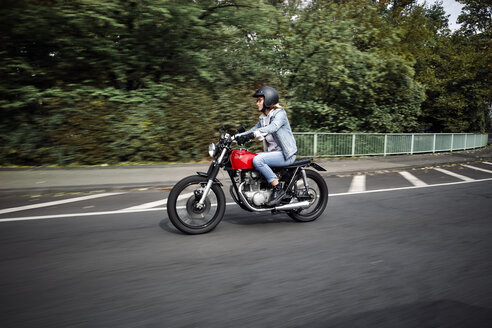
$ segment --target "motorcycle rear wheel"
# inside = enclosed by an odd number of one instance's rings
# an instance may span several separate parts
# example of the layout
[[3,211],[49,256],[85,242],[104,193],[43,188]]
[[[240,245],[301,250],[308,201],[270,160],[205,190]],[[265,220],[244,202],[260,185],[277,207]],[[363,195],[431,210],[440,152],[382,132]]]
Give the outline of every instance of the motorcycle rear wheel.
[[168,216],[172,224],[179,230],[187,234],[202,234],[212,231],[219,224],[223,217],[225,212],[225,197],[224,193],[219,185],[213,184],[207,197],[203,208],[199,209],[196,206],[207,183],[207,178],[199,176],[190,176],[183,179],[176,184],[171,191],[167,203],[167,210]]
[[[308,182],[309,195],[314,197],[311,202],[311,206],[305,209],[293,211],[288,213],[289,216],[296,221],[301,222],[308,222],[316,220],[324,211],[327,205],[329,196],[327,184],[320,174],[311,170],[305,170]],[[304,182],[302,174],[298,174],[297,179],[294,183],[293,193],[296,194],[304,191]]]

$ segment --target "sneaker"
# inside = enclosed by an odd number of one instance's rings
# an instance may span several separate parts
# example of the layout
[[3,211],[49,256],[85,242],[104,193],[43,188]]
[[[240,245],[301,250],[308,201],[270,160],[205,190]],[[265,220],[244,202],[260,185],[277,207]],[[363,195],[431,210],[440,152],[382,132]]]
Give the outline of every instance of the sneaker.
[[277,204],[282,200],[285,195],[285,191],[283,189],[280,184],[278,184],[272,188],[272,192],[270,196],[268,203],[267,201],[267,206],[273,206]]

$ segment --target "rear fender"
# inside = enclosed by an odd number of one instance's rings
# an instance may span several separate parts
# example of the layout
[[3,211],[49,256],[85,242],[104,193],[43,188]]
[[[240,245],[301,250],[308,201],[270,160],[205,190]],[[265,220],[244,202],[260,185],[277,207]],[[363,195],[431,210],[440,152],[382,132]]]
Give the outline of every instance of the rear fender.
[[328,171],[319,165],[315,163],[312,163],[309,165],[318,171]]

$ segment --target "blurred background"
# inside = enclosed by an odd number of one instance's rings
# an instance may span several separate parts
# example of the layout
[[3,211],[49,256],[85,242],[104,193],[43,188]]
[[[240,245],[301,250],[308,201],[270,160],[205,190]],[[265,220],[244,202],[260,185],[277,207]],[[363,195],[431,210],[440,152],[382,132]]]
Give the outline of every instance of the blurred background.
[[301,132],[485,132],[490,128],[490,108],[492,100],[492,51],[491,6],[488,0],[460,0],[461,10],[457,22],[459,26],[452,30],[442,2],[427,2],[407,0],[300,1],[200,0],[100,0],[2,0],[0,6],[0,165],[69,165],[199,161],[207,157],[207,144],[215,140],[217,129],[223,126],[253,125],[259,116],[251,96],[261,85],[272,85],[279,91],[294,130]]

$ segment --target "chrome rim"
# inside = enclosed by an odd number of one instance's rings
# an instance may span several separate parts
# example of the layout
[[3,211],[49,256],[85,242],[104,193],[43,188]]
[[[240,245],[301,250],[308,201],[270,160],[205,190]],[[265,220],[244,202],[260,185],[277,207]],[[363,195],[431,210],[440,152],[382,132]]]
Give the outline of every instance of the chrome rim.
[[176,205],[176,211],[179,218],[182,223],[191,228],[197,228],[204,227],[210,224],[218,212],[218,203],[217,196],[212,188],[211,188],[202,208],[196,207],[203,193],[205,184],[199,183],[195,183],[187,186],[183,189],[181,191],[177,198]]

